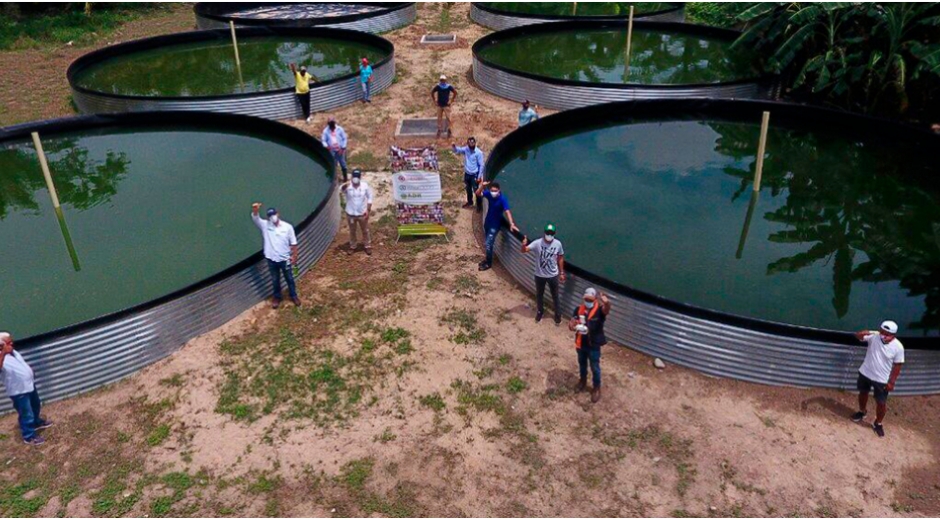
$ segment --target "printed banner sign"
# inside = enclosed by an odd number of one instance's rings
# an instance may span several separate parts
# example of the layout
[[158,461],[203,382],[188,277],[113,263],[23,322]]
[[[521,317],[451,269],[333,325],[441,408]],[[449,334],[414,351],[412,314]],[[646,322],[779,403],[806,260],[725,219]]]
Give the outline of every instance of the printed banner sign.
[[440,176],[438,173],[417,171],[405,171],[392,174],[393,197],[396,202],[414,205],[425,205],[440,202],[442,198],[442,192]]
[[393,172],[406,171],[439,171],[438,157],[434,146],[430,146],[418,148],[401,148],[394,146],[390,146],[390,158],[391,168]]

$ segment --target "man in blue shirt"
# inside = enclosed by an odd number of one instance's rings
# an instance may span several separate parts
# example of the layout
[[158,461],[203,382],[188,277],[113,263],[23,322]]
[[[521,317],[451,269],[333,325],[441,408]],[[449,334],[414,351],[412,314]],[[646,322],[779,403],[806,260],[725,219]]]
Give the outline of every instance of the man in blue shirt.
[[484,170],[485,160],[483,152],[476,145],[475,137],[470,136],[467,141],[467,146],[459,147],[453,142],[452,149],[455,154],[464,155],[464,179],[467,201],[463,208],[469,208],[473,207],[473,194],[480,182],[482,182]]
[[484,271],[492,268],[493,253],[496,237],[501,227],[504,217],[508,221],[511,231],[518,232],[511,213],[508,199],[500,193],[500,187],[499,183],[482,182],[476,192],[477,197],[483,197],[489,201],[487,213],[484,221],[485,243],[486,256],[484,261],[479,264],[479,270]]
[[536,110],[531,107],[529,101],[525,100],[522,105],[522,108],[519,114],[518,119],[519,127],[522,127],[540,118]]
[[343,177],[343,183],[348,180],[347,174],[346,151],[348,143],[347,135],[344,129],[337,124],[334,117],[330,117],[327,126],[323,131],[321,135],[321,144],[328,149],[336,161],[336,163],[340,165]]
[[360,79],[364,97],[362,102],[371,103],[371,86],[373,70],[367,58],[363,57],[359,69]]
[[[437,106],[437,136],[440,137],[443,132],[443,127],[442,122],[445,118],[447,122],[447,137],[451,137],[452,133],[451,130],[450,109],[451,104],[456,101],[457,95],[457,90],[451,85],[447,83],[447,79],[445,75],[440,75],[439,82],[432,90],[431,95]],[[451,93],[453,97],[451,100]]]

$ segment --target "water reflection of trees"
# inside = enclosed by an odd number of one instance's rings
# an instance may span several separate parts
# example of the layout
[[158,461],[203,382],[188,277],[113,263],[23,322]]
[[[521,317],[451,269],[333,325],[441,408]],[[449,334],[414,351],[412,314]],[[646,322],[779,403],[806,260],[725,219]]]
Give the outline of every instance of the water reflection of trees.
[[[786,201],[776,211],[764,213],[764,219],[780,225],[781,229],[766,238],[771,242],[806,245],[805,251],[774,261],[766,267],[768,275],[787,272],[793,273],[817,264],[832,265],[833,308],[840,318],[848,314],[852,283],[896,282],[912,297],[924,297],[926,309],[920,320],[906,325],[909,330],[940,330],[940,209],[936,194],[923,189],[910,179],[935,177],[939,173],[933,163],[913,146],[899,146],[889,154],[847,139],[822,137],[817,133],[771,130],[761,188],[775,197],[785,193]],[[741,186],[734,196],[738,197],[752,186],[754,167],[754,154],[759,132],[757,125],[709,123],[720,136],[716,143],[716,151],[749,164],[746,168],[728,167],[725,172],[741,179]]]
[[752,55],[746,51],[730,51],[730,43],[693,36],[664,32],[634,31],[629,74],[625,79],[626,30],[603,30],[599,31],[574,31],[521,37],[496,44],[484,50],[483,57],[499,64],[535,74],[569,80],[611,83],[674,84],[711,83],[745,78],[754,75]]
[[322,81],[348,74],[358,70],[359,58],[366,57],[374,63],[381,58],[379,50],[363,44],[325,39],[302,39],[279,38],[247,39],[239,44],[239,50],[244,88],[239,83],[232,44],[225,42],[204,42],[172,48],[151,50],[113,59],[86,71],[79,79],[79,84],[87,88],[117,94],[155,96],[196,96],[219,95],[242,92],[256,92],[286,88],[294,84],[289,68],[291,62],[307,66],[309,72]]
[[[126,177],[129,160],[123,152],[107,151],[104,160],[90,158],[88,150],[79,144],[80,138],[53,138],[42,140],[61,204],[82,210],[107,202],[117,193],[118,184]],[[0,147],[0,220],[5,219],[11,211],[38,213],[40,206],[36,199],[37,193],[46,187],[35,150],[30,143]]]

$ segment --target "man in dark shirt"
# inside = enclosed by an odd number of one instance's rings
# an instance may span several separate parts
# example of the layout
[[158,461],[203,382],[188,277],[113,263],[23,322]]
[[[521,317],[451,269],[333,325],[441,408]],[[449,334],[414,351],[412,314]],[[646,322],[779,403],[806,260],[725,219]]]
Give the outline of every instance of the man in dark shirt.
[[439,83],[432,89],[431,96],[437,107],[437,136],[440,137],[444,130],[442,123],[445,118],[447,122],[447,137],[451,137],[452,133],[451,130],[450,107],[457,97],[457,91],[452,85],[448,84],[446,76],[442,74],[439,79]]
[[483,197],[489,201],[487,213],[484,222],[486,256],[484,261],[479,264],[479,270],[484,271],[492,268],[493,253],[496,237],[501,228],[504,215],[512,231],[518,232],[510,210],[508,199],[500,193],[500,183],[486,181],[480,184],[475,194],[478,198]]
[[578,391],[586,390],[587,368],[589,360],[592,374],[592,384],[591,399],[592,403],[599,402],[601,395],[601,371],[600,367],[601,347],[607,343],[604,331],[604,324],[612,306],[608,298],[602,291],[599,296],[595,288],[588,288],[584,294],[582,304],[575,309],[572,318],[569,323],[569,330],[576,332],[575,343],[578,354],[580,377]]

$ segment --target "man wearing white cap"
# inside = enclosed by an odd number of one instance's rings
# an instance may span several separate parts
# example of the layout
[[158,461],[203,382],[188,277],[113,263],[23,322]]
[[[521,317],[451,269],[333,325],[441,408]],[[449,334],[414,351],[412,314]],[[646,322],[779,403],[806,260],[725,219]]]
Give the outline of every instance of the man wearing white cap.
[[447,82],[447,77],[442,74],[439,79],[439,83],[432,89],[431,95],[432,99],[437,104],[437,136],[440,137],[444,130],[442,123],[445,118],[447,122],[447,137],[451,136],[450,106],[457,99],[457,90]]
[[578,392],[586,390],[587,367],[589,361],[592,374],[592,380],[591,403],[599,402],[601,395],[601,371],[600,367],[601,347],[607,343],[604,331],[604,324],[611,308],[611,304],[607,296],[602,291],[599,295],[594,288],[587,288],[584,294],[582,304],[576,308],[569,324],[569,330],[576,332],[575,345],[577,350],[580,374]]
[[873,388],[876,402],[876,418],[872,425],[873,430],[881,437],[885,435],[882,423],[887,411],[887,400],[889,392],[893,391],[904,360],[904,347],[896,337],[898,326],[894,321],[883,321],[878,331],[863,330],[856,333],[857,340],[867,342],[868,346],[865,359],[859,370],[859,375],[857,385],[859,392],[859,411],[852,416],[852,421],[861,422],[867,414],[867,405],[870,392]]

